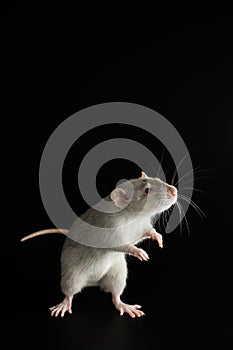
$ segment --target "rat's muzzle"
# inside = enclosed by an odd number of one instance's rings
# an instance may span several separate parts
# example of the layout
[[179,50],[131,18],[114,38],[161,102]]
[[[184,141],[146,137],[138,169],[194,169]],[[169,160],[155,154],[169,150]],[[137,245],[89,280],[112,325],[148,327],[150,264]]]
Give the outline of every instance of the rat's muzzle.
[[176,199],[177,197],[177,188],[171,185],[170,184],[167,188],[167,192],[170,198]]

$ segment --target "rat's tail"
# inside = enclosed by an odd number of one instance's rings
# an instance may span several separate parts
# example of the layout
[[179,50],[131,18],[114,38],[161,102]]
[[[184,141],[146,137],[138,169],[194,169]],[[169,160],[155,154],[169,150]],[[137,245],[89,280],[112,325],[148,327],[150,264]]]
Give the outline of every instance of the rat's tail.
[[68,234],[69,230],[65,229],[59,229],[53,228],[55,229],[50,229],[38,231],[26,236],[21,239],[21,243],[22,242],[31,238],[46,234],[56,233],[65,234],[65,235]]

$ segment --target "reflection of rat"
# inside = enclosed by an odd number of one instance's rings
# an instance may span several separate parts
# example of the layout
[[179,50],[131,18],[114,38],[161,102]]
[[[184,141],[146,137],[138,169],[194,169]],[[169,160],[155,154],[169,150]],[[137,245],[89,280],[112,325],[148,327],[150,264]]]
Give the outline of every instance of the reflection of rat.
[[[127,266],[125,258],[125,253],[130,254],[141,260],[149,260],[148,254],[142,249],[138,248],[133,244],[126,244],[122,246],[110,248],[98,248],[87,246],[67,237],[64,243],[61,256],[61,289],[65,296],[64,300],[59,304],[50,308],[52,316],[56,316],[61,315],[62,318],[66,312],[72,313],[71,309],[73,296],[81,291],[84,287],[91,286],[98,286],[105,291],[112,293],[112,301],[116,308],[120,311],[120,315],[127,313],[133,318],[142,316],[144,313],[139,309],[141,305],[129,305],[122,302],[120,298],[126,285],[127,271]],[[109,198],[116,208],[123,208],[120,212],[112,215],[111,223],[111,227],[122,226],[122,222],[133,221],[130,230],[140,230],[141,233],[135,244],[147,238],[151,238],[158,241],[159,246],[163,248],[162,235],[156,232],[151,223],[151,217],[157,213],[161,213],[175,203],[177,198],[177,189],[156,178],[147,177],[143,171],[140,179],[133,179],[129,181],[133,187],[133,195],[129,200],[129,196],[126,190],[119,187],[112,191]],[[84,219],[91,218],[90,221],[94,220],[95,224],[103,227],[104,223],[104,213],[97,212],[90,208],[83,215]],[[57,229],[50,229],[37,232],[23,238],[22,241],[40,235],[50,233],[59,233],[68,234],[69,230]],[[105,227],[109,227],[107,221],[109,220],[105,218]],[[147,209],[141,213],[146,204]]]

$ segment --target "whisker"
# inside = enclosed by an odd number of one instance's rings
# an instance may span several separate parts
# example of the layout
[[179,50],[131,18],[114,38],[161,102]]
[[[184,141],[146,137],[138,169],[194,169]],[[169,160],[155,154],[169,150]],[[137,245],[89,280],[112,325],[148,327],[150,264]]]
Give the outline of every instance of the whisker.
[[151,165],[155,174],[155,177],[157,177],[157,173],[158,173],[154,165],[153,164]]
[[185,220],[186,225],[188,232],[189,237],[190,235],[190,231],[187,219],[181,204],[179,201],[180,208],[183,214],[183,216]]
[[175,186],[183,179],[192,173],[195,174],[196,174],[201,170],[197,170],[201,168],[199,167],[197,167],[191,170],[185,174],[179,179],[178,180],[174,185]]
[[160,228],[159,226],[160,230],[161,231],[162,231],[164,226],[163,219],[163,213],[164,212],[160,213],[159,220],[160,226],[159,224]]
[[[194,182],[197,180],[207,179],[211,179],[215,177],[213,176],[204,176],[200,177],[194,177]],[[181,185],[185,185],[189,183],[192,179],[191,179],[189,180],[188,180]]]
[[177,174],[177,168],[175,168],[175,171],[174,169],[171,181],[171,184],[172,186],[175,179],[175,177]]
[[191,174],[193,172],[194,175],[196,173],[200,170],[197,170],[201,168],[199,167],[195,167],[197,168],[194,168],[185,174],[179,179],[178,180],[174,185],[175,186],[184,178]]
[[212,168],[207,169],[203,169],[197,170],[201,167],[197,167],[195,168],[192,170],[191,170],[180,178],[175,184],[174,186],[175,186],[183,179],[193,172],[194,175],[194,180],[198,179],[195,176],[197,174],[198,174],[209,171],[213,170],[212,171],[216,170]]
[[157,172],[157,176],[159,179],[160,175],[160,171],[162,167],[162,163],[164,155],[164,147],[163,149],[161,159],[159,164],[159,168]]
[[182,220],[181,217],[182,215],[181,214],[180,205],[178,201],[174,204],[176,204],[178,209],[179,215],[179,222],[180,230],[180,234],[182,234],[182,222],[181,224]]
[[176,173],[177,175],[177,171],[185,159],[189,154],[188,150],[185,155],[178,164],[175,170],[174,171],[173,177],[172,178],[171,183],[172,185],[174,180]]
[[208,193],[199,189],[191,187],[181,187],[183,188],[179,188],[179,192],[183,190],[191,190],[200,192],[205,194],[209,194]]
[[173,210],[174,206],[173,204],[173,206],[167,209],[165,214],[166,216],[166,224],[167,226],[167,222],[168,222],[170,218],[171,212]]
[[179,195],[179,197],[189,203],[197,212],[202,219],[202,214],[205,218],[206,216],[206,215],[198,205],[191,199],[183,195]]

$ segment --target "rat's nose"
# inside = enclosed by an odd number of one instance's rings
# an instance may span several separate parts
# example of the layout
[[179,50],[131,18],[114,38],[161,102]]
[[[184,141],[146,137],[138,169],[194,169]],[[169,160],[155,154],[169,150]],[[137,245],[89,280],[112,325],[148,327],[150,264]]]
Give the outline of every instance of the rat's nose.
[[177,194],[177,189],[173,186],[169,186],[169,190],[171,194],[171,195],[175,197]]

